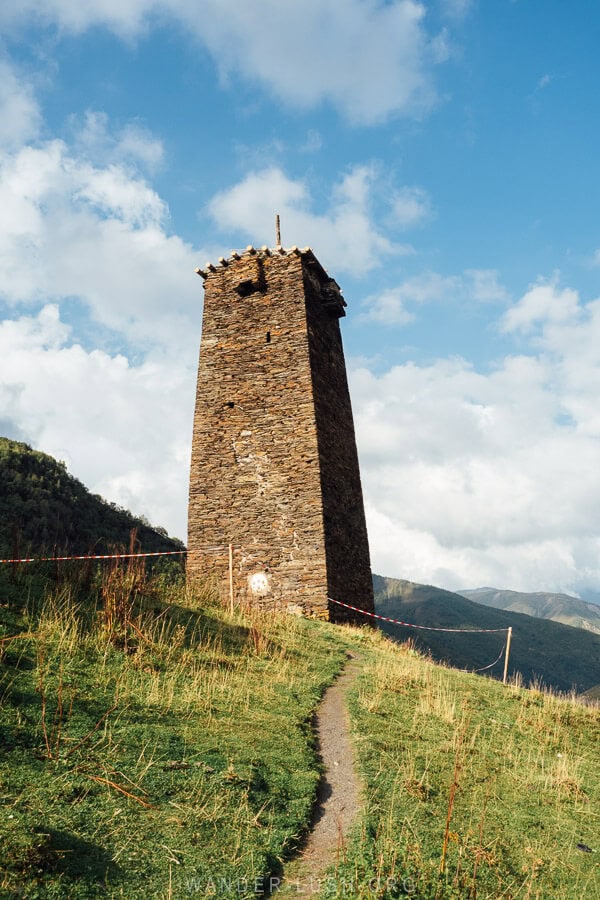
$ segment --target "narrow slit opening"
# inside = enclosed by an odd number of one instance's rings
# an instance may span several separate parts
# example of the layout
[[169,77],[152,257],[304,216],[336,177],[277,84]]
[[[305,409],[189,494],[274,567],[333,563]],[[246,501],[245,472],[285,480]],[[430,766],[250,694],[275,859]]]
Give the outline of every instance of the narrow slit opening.
[[267,344],[271,342],[271,333],[272,332],[268,331],[266,333],[266,342]]

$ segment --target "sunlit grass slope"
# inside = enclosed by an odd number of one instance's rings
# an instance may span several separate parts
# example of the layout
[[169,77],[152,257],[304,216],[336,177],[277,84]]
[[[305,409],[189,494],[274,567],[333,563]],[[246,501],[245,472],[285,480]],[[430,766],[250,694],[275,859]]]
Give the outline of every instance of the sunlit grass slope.
[[270,874],[279,874],[309,825],[319,774],[311,720],[325,687],[343,667],[349,648],[360,655],[363,668],[349,699],[359,767],[364,779],[364,814],[321,888],[323,896],[457,898],[593,898],[599,895],[600,730],[597,710],[545,694],[440,667],[369,628],[360,630],[282,614],[228,613],[207,590],[195,592],[173,577],[152,576],[133,566],[106,569],[88,595],[67,583],[53,587],[42,602],[28,601],[26,579],[0,605],[0,896],[165,898],[191,896],[256,897]]
[[550,900],[600,897],[600,718],[598,710],[544,691],[502,685],[489,679],[441,667],[408,651],[381,644],[369,659],[350,699],[359,757],[365,780],[366,812],[353,842],[337,871],[338,896],[345,884],[355,884],[355,896],[391,896],[403,896],[408,892],[420,898],[543,898]]
[[106,580],[98,611],[74,599],[70,586],[54,593],[39,610],[13,614],[5,632],[22,635],[2,643],[0,795],[1,896],[39,897],[183,897],[213,882],[226,886],[223,896],[253,896],[256,880],[280,868],[280,858],[291,851],[309,820],[319,772],[309,719],[323,691],[344,662],[344,638],[331,626],[287,616],[228,615],[208,594],[198,596],[179,588],[166,597],[164,587],[146,584],[140,596],[127,590],[128,573]]

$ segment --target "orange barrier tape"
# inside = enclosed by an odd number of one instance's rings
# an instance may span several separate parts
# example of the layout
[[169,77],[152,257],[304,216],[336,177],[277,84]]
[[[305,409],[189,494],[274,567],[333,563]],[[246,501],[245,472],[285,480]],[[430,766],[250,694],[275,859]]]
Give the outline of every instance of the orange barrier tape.
[[[12,559],[0,559],[0,563],[24,563],[52,561],[82,560],[111,559],[141,557],[150,557],[172,555],[180,555],[188,552],[186,550],[180,550],[176,551],[166,551],[139,553],[126,553],[116,554],[94,555],[67,556]],[[225,549],[227,548],[214,547],[216,548],[207,548],[207,551]]]
[[419,625],[402,621],[372,613],[367,611],[328,597],[329,601],[338,605],[363,614],[370,617],[391,623],[401,625],[406,627],[439,632],[468,633],[490,633],[507,632],[509,628],[489,629],[465,629],[447,628]]

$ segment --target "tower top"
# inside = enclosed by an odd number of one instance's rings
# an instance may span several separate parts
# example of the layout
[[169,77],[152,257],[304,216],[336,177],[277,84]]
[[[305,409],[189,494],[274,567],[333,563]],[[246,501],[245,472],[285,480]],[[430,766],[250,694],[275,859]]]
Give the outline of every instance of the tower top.
[[225,272],[235,270],[239,267],[247,267],[250,262],[254,261],[261,267],[285,264],[286,260],[298,259],[305,268],[320,285],[320,291],[328,311],[332,315],[339,317],[345,316],[344,310],[347,305],[342,295],[340,287],[336,281],[327,272],[318,260],[310,247],[300,249],[295,246],[287,249],[282,246],[270,248],[265,245],[259,248],[249,245],[244,251],[231,251],[230,257],[220,257],[216,265],[210,262],[206,263],[204,268],[198,268],[194,271],[202,277],[205,287],[212,278],[225,277]]
[[205,281],[211,274],[228,267],[241,260],[258,259],[264,260],[268,258],[294,257],[301,258],[317,273],[320,278],[336,285],[339,292],[339,286],[318,260],[311,248],[307,246],[301,249],[296,246],[285,248],[280,244],[270,249],[267,245],[257,248],[249,244],[244,250],[231,250],[229,257],[219,257],[217,264],[207,261],[204,266],[195,269],[195,273]]
[[265,259],[274,256],[289,257],[287,256],[305,257],[317,264],[325,275],[328,275],[316,258],[311,248],[307,247],[300,249],[296,246],[287,249],[280,245],[270,249],[267,245],[257,248],[252,245],[248,245],[245,249],[240,251],[232,250],[229,257],[220,257],[216,266],[211,262],[206,262],[204,268],[196,268],[195,273],[205,279],[219,268],[223,268],[243,258],[247,259],[252,257]]

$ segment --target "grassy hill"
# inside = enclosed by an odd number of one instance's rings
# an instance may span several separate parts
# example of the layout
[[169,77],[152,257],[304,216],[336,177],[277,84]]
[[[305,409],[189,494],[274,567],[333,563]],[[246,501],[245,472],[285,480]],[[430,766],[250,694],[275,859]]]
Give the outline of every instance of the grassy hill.
[[560,593],[537,592],[529,593],[485,587],[477,589],[456,592],[477,603],[495,608],[522,613],[533,617],[549,619],[575,627],[582,628],[600,635],[600,606]]
[[319,773],[311,718],[325,687],[342,667],[349,649],[359,654],[364,668],[350,696],[351,725],[365,791],[363,812],[351,840],[320,890],[322,897],[392,898],[409,894],[431,900],[594,897],[599,889],[597,811],[600,804],[600,725],[596,709],[439,666],[369,628],[361,630],[287,615],[224,610],[208,592],[192,592],[180,582],[142,574],[131,591],[130,564],[109,569],[92,596],[61,584],[38,605],[26,597],[0,605],[0,799],[0,896],[165,898],[215,895],[228,898],[255,898],[270,874],[281,872],[309,824]]
[[[379,614],[416,624],[452,628],[514,628],[510,657],[509,674],[520,673],[526,684],[537,679],[557,690],[583,692],[600,683],[600,635],[551,621],[480,605],[460,595],[433,587],[374,575],[376,610]],[[467,635],[419,631],[381,622],[382,629],[395,638],[404,641],[410,639],[423,651],[429,651],[433,658],[459,668],[474,670],[490,664],[500,652],[505,636],[498,634]],[[502,675],[502,665],[500,660],[490,673],[497,677]]]
[[[63,898],[173,898],[193,895],[251,899],[268,890],[269,876],[282,874],[310,825],[321,770],[311,722],[324,689],[341,670],[351,649],[364,667],[350,695],[351,728],[364,787],[364,808],[352,837],[321,887],[321,897],[391,898],[412,895],[431,900],[551,897],[556,900],[600,895],[596,812],[600,804],[600,724],[597,708],[444,667],[370,628],[358,629],[282,614],[223,608],[208,589],[187,587],[178,568],[151,572],[139,561],[100,563],[91,578],[79,577],[85,563],[72,562],[59,578],[40,580],[35,569],[25,567],[0,586],[0,897]],[[130,529],[137,526],[144,549],[170,549],[179,543],[93,496],[58,463],[22,444],[1,440],[0,475],[3,479],[0,539],[9,550],[95,552],[128,543]],[[527,662],[560,647],[553,658],[562,687],[561,663],[581,681],[595,634],[476,605],[465,598],[413,584],[400,618],[437,616],[436,623],[504,628],[509,620],[515,629],[515,662],[528,678]],[[378,609],[399,612],[398,581],[379,579]],[[497,650],[469,635],[469,652],[488,662]],[[452,655],[458,665],[465,650],[449,641],[439,646],[439,658]],[[574,633],[585,643],[579,660],[571,640]]]
[[0,437],[0,557],[80,554],[109,552],[113,547],[128,545],[132,528],[137,530],[137,543],[147,552],[180,549],[185,546],[179,541],[170,538],[163,529],[151,527],[146,521],[88,491],[82,483],[68,473],[64,464],[45,454],[34,450],[26,444]]

